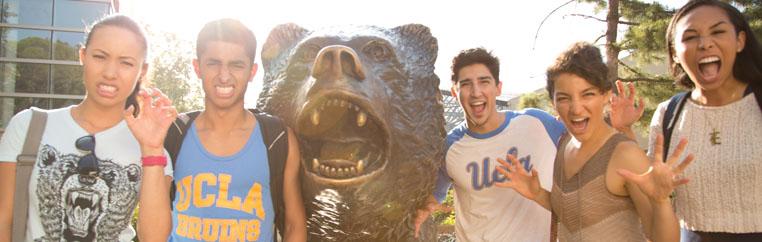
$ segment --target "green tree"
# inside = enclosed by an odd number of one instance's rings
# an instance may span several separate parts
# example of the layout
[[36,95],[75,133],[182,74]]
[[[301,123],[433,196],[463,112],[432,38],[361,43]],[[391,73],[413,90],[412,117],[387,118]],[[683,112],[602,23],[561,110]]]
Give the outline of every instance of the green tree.
[[[23,63],[19,64],[16,64],[14,81],[15,79],[15,89],[20,92],[43,93],[47,92],[49,77],[49,65],[41,64],[32,64]],[[16,51],[18,58],[24,58],[47,59],[50,57],[50,40],[38,37],[28,37],[17,42]]]
[[145,28],[151,44],[150,49],[152,56],[149,60],[150,66],[150,70],[148,76],[149,86],[157,87],[169,97],[179,112],[201,109],[203,105],[200,83],[193,75],[192,64],[193,54],[195,50],[191,42],[183,39],[174,33],[154,30],[149,25]]
[[549,94],[544,90],[540,92],[536,92],[526,93],[521,95],[519,101],[517,108],[519,110],[526,108],[535,108],[543,110],[547,112],[555,115],[555,110],[554,110],[550,101]]
[[[620,44],[621,48],[632,54],[640,65],[660,63],[666,67],[666,29],[673,15],[678,9],[672,9],[658,3],[646,3],[639,1],[629,1],[623,1],[620,10],[623,18],[636,24],[629,26]],[[657,75],[644,73],[637,67],[625,66],[619,70],[619,78],[628,81],[645,82],[638,85],[638,91],[646,100],[646,112],[637,126],[643,130],[648,126],[656,106],[660,103],[681,90],[672,84],[673,80],[670,75]],[[755,35],[759,39],[762,35],[762,0],[733,0],[728,2],[739,8],[750,22]]]
[[[662,65],[666,68],[666,50],[665,43],[666,29],[672,16],[678,10],[656,2],[649,2],[637,0],[571,0],[585,3],[596,4],[596,14],[605,10],[607,15],[606,19],[584,14],[574,14],[578,16],[600,21],[606,24],[605,33],[593,42],[605,37],[606,41],[605,48],[609,70],[609,79],[613,80],[617,79],[629,82],[638,82],[637,87],[639,94],[644,98],[646,103],[645,114],[636,125],[636,129],[642,132],[646,132],[656,106],[680,90],[673,83],[673,78],[666,73],[650,73],[642,68],[643,66],[656,65]],[[762,0],[724,0],[739,8],[750,22],[754,33],[758,39],[762,37]],[[632,64],[627,64],[618,59],[621,50],[629,54],[635,62]],[[617,33],[621,26],[626,27],[625,34],[618,39]]]
[[[53,92],[57,94],[85,95],[85,90],[82,73],[83,71],[82,66],[78,65],[56,65],[52,67]],[[78,44],[74,45],[59,40],[54,42],[53,53],[54,59],[59,60],[79,61],[78,49],[82,46]]]

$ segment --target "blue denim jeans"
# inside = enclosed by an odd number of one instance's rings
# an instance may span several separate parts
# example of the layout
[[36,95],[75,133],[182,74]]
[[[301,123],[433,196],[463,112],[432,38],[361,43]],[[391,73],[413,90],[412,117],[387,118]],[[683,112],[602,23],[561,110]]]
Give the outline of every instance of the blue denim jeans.
[[762,233],[751,233],[737,234],[733,233],[711,232],[691,231],[681,227],[681,242],[762,242]]

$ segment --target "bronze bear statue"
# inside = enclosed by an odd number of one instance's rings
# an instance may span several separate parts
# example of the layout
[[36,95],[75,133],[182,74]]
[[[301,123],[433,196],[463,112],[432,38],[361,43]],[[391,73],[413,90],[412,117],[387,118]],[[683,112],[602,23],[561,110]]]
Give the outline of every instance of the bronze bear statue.
[[388,29],[374,26],[355,26],[333,27],[311,31],[294,24],[282,24],[272,30],[262,50],[262,62],[265,72],[263,87],[257,102],[257,108],[281,118],[294,129],[299,141],[301,153],[301,178],[309,236],[308,241],[435,241],[434,224],[430,220],[422,227],[419,239],[413,237],[413,222],[417,208],[421,207],[432,193],[438,169],[444,158],[445,125],[439,79],[433,71],[439,45],[427,26],[411,24]]

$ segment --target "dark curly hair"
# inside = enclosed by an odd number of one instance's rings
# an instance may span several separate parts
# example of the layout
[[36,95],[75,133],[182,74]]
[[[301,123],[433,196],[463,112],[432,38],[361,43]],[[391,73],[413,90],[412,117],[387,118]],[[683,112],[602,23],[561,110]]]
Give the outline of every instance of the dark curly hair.
[[495,81],[496,86],[500,82],[499,78],[500,64],[499,60],[496,56],[492,55],[492,52],[485,49],[481,47],[477,48],[473,48],[464,50],[460,52],[457,56],[453,58],[451,68],[452,74],[451,79],[453,84],[458,83],[458,72],[463,68],[475,64],[484,64],[489,70]]
[[733,67],[733,74],[739,81],[755,85],[762,86],[762,48],[754,33],[750,27],[749,23],[738,9],[727,3],[715,0],[692,0],[687,3],[674,14],[668,27],[666,33],[666,47],[669,54],[668,61],[671,73],[676,78],[675,83],[690,89],[696,87],[680,64],[674,61],[673,57],[675,56],[674,44],[675,30],[677,22],[688,13],[697,8],[703,6],[712,6],[720,8],[724,11],[734,27],[736,34],[744,32],[746,36],[746,41],[743,50],[737,54],[735,63]]
[[599,49],[591,44],[586,42],[577,42],[558,56],[554,64],[548,68],[546,72],[547,80],[547,84],[546,88],[552,100],[554,96],[554,84],[558,76],[562,74],[573,74],[584,79],[589,83],[598,88],[602,93],[612,89],[612,83],[607,80],[607,67],[603,61],[602,56]]

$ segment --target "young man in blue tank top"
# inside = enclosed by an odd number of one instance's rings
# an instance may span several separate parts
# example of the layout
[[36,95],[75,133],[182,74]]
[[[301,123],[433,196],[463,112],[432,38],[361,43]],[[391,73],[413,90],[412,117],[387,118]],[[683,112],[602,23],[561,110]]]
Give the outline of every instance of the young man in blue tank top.
[[[511,154],[520,160],[525,169],[529,170],[533,167],[538,171],[542,187],[547,189],[551,188],[554,161],[559,138],[565,131],[563,124],[548,113],[537,109],[497,112],[496,99],[501,93],[502,84],[499,79],[499,59],[481,47],[462,51],[452,61],[452,95],[457,98],[465,114],[465,122],[449,131],[446,142],[445,161],[440,169],[434,194],[425,208],[419,210],[415,224],[417,231],[421,223],[427,219],[438,203],[443,201],[450,186],[454,184],[455,194],[455,212],[456,216],[455,233],[458,241],[549,241],[551,213],[532,201],[526,199],[511,190],[497,187],[496,183],[505,182],[506,178],[495,169],[499,164],[496,159]],[[638,110],[631,105],[627,108],[622,105],[616,105],[617,111],[621,116],[611,118],[618,123],[624,123],[622,131],[631,132],[628,127],[642,115],[642,104]],[[632,94],[627,104],[634,104]]]
[[[251,30],[237,20],[221,19],[206,24],[198,35],[196,50],[198,58],[193,60],[194,71],[202,81],[205,108],[190,125],[179,152],[174,173],[176,188],[175,199],[173,203],[171,241],[274,241],[273,229],[275,213],[271,199],[270,176],[279,174],[269,174],[267,149],[262,138],[262,132],[255,116],[244,107],[244,94],[258,67],[254,62],[256,51],[256,40]],[[306,224],[298,178],[299,162],[298,144],[292,130],[288,129],[288,152],[283,179],[283,193],[285,208],[285,230],[283,234],[283,241],[306,241]]]

